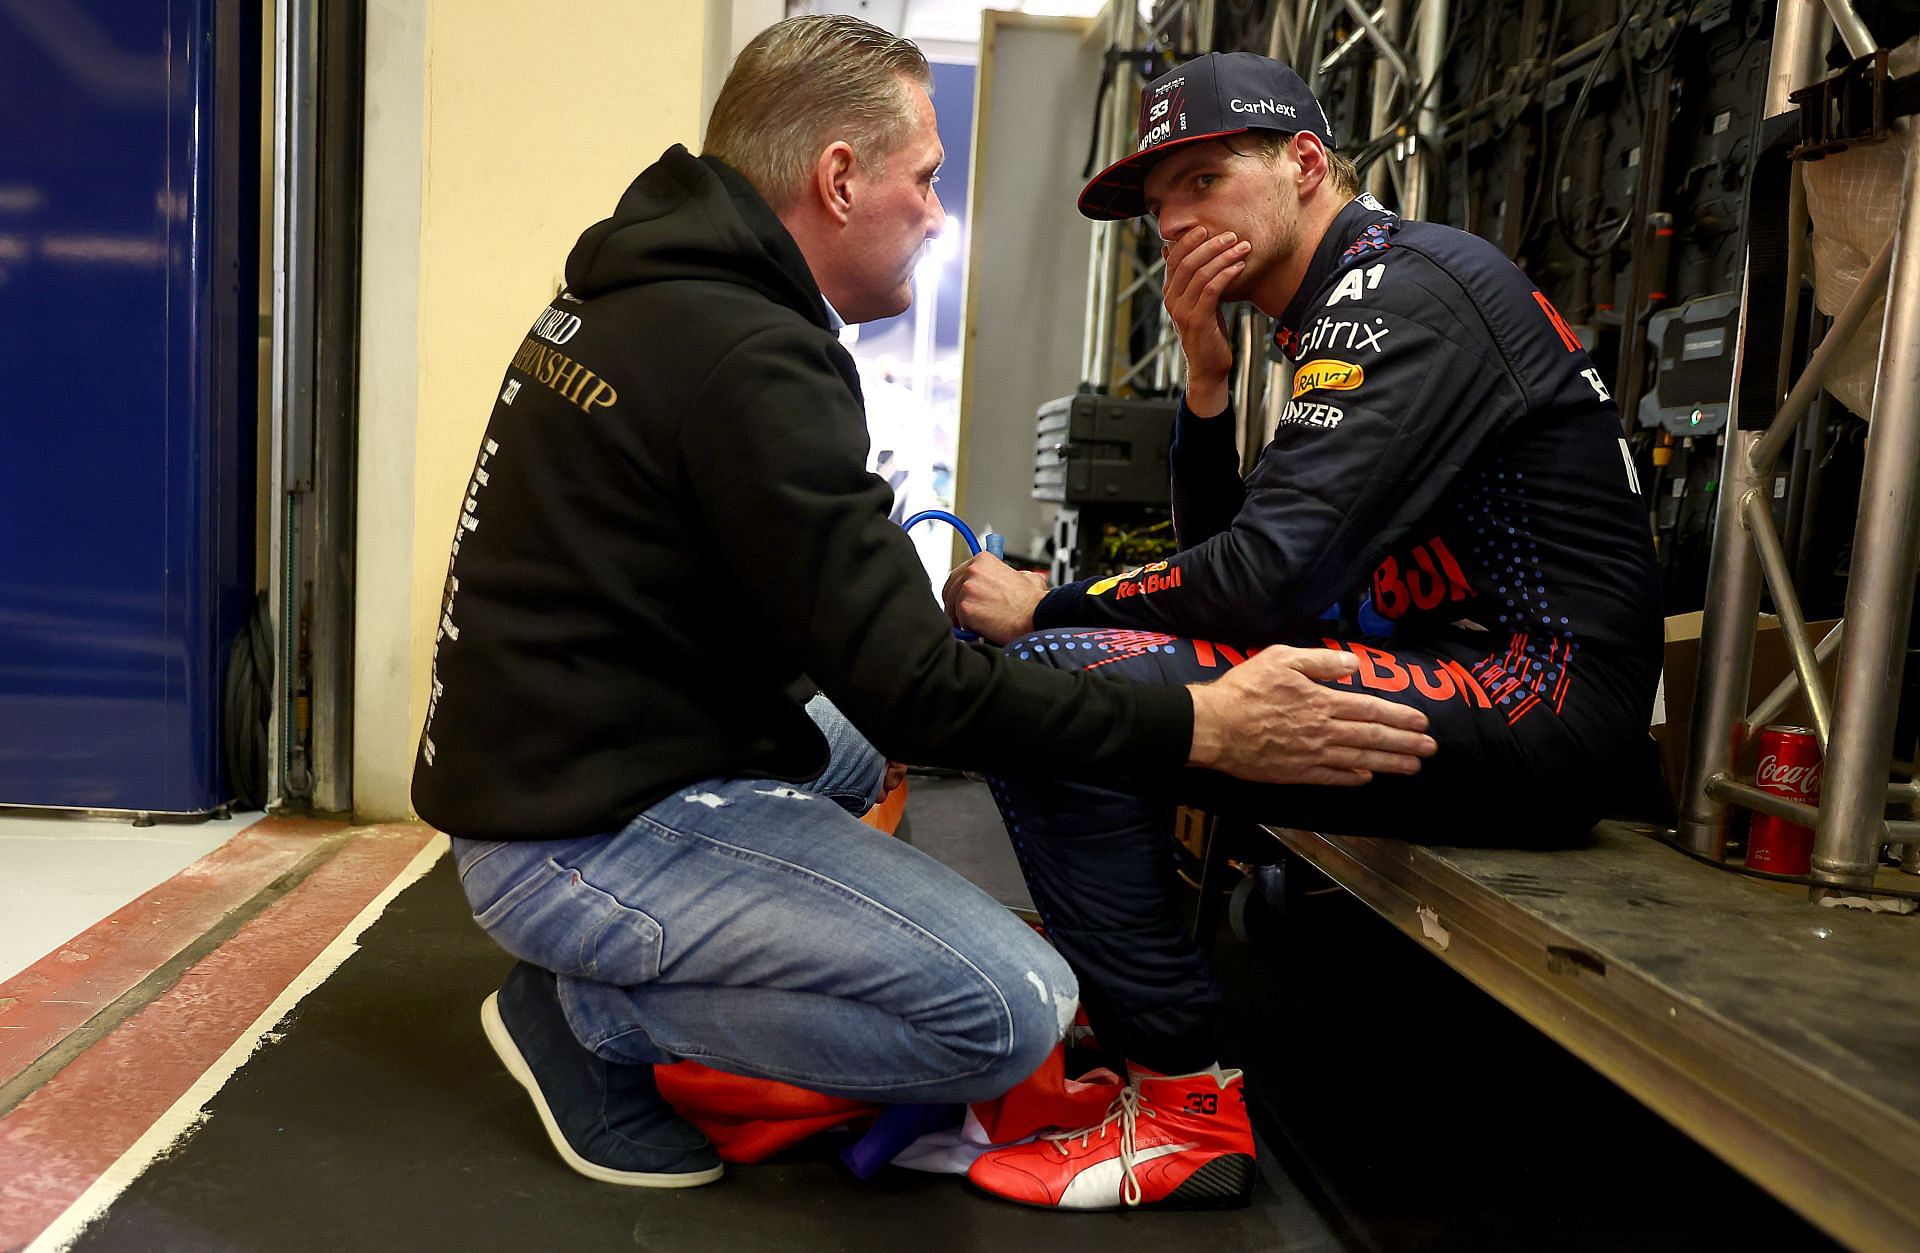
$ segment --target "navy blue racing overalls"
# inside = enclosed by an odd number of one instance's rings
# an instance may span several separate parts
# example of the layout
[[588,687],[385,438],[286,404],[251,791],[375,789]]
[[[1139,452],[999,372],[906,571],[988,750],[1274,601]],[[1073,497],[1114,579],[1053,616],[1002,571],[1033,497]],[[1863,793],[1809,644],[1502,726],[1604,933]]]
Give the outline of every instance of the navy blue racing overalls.
[[1180,408],[1173,447],[1173,508],[1179,551],[1165,562],[1052,590],[1035,611],[1036,632],[1007,646],[1019,659],[1154,684],[1207,681],[1267,643],[1346,649],[1360,660],[1349,686],[1423,709],[1440,750],[1415,777],[1383,776],[1360,788],[1258,787],[1201,772],[1116,786],[1007,775],[990,780],[1048,933],[1079,974],[1088,1013],[1102,1042],[1152,1068],[1178,1073],[1211,1063],[1221,994],[1180,913],[1169,835],[1176,803],[1298,827],[1446,843],[1559,841],[1590,826],[1618,795],[1621,772],[1641,761],[1662,652],[1659,586],[1645,503],[1611,395],[1582,345],[1545,296],[1493,245],[1454,228],[1397,218],[1363,195],[1343,208],[1318,246],[1295,299],[1279,320],[1275,347],[1291,369],[1289,400],[1255,470],[1241,479],[1232,412],[1206,420]]

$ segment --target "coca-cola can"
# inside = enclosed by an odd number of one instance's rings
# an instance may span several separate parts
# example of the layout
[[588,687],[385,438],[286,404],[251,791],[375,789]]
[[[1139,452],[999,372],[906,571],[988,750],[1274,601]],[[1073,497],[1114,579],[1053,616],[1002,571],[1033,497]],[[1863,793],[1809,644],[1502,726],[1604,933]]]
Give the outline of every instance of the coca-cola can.
[[[1810,805],[1818,804],[1823,766],[1815,731],[1804,727],[1775,725],[1764,728],[1758,740],[1758,759],[1755,782],[1759,788]],[[1809,873],[1814,830],[1764,813],[1753,814],[1748,842],[1747,866],[1774,874],[1801,875]]]

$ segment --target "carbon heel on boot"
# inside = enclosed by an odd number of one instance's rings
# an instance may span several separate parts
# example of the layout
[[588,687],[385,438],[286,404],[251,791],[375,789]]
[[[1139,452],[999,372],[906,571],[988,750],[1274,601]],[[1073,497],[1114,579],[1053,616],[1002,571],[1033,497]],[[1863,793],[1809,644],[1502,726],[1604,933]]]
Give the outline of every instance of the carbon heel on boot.
[[1246,1155],[1232,1154],[1214,1158],[1196,1171],[1155,1208],[1212,1209],[1238,1208],[1249,1203],[1253,1189],[1256,1170],[1255,1158]]

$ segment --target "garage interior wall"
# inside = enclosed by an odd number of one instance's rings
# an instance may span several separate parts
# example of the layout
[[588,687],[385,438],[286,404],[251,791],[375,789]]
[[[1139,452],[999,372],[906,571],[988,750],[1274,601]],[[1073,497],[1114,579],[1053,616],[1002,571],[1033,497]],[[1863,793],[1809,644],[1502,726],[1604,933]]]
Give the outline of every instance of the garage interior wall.
[[407,816],[414,745],[425,709],[436,623],[453,527],[499,379],[516,344],[560,284],[566,254],[582,229],[608,214],[629,181],[673,142],[696,148],[710,74],[707,40],[734,29],[733,4],[719,21],[700,0],[579,0],[562,7],[531,0],[372,0],[368,3],[354,687],[354,808],[363,821]]
[[[1074,393],[1080,382],[1092,226],[1075,208],[1087,140],[1085,128],[1097,91],[1103,54],[1093,21],[987,11],[984,16],[977,91],[964,321],[957,506],[963,517],[992,524],[1009,537],[1009,550],[1039,554],[1052,514],[1032,497],[1035,414],[1044,402]],[[1066,119],[1059,125],[1036,125],[1036,119]]]

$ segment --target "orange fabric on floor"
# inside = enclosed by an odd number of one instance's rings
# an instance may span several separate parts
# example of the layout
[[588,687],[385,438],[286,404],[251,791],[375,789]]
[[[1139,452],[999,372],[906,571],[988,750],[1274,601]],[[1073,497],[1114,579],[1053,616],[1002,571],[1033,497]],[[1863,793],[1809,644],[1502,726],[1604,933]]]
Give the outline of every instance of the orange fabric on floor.
[[[661,1096],[712,1141],[722,1160],[736,1164],[757,1162],[821,1132],[861,1121],[880,1113],[881,1105],[830,1096],[777,1081],[735,1076],[691,1060],[654,1068]],[[1057,1045],[1038,1070],[1002,1096],[972,1107],[988,1138],[996,1144],[1015,1143],[1039,1132],[1071,1129],[1099,1124],[1123,1085],[1117,1075],[1100,1068],[1075,1081],[1064,1076],[1064,1048]]]
[[825,1095],[782,1082],[727,1074],[691,1060],[655,1067],[655,1080],[664,1099],[712,1141],[724,1162],[754,1163],[820,1132],[870,1117],[881,1110],[878,1105]]
[[862,821],[888,835],[895,834],[905,811],[908,789],[907,783],[903,782],[861,817]]
[[1058,1045],[1032,1075],[998,1098],[971,1107],[990,1141],[996,1144],[1014,1143],[1042,1131],[1070,1130],[1099,1124],[1123,1086],[1120,1077],[1105,1069],[1096,1069],[1076,1080],[1066,1078],[1064,1071],[1064,1045]]

